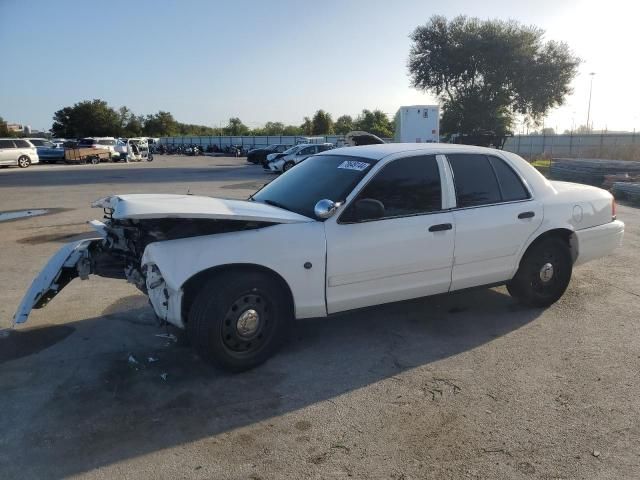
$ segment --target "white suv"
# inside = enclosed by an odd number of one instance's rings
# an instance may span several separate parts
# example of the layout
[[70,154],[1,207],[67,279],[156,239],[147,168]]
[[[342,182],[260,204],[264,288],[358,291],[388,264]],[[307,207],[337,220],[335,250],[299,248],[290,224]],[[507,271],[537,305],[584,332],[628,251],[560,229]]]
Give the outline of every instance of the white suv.
[[0,138],[0,166],[9,166],[16,165],[24,169],[32,164],[40,163],[36,148],[35,146],[25,139],[4,138]]

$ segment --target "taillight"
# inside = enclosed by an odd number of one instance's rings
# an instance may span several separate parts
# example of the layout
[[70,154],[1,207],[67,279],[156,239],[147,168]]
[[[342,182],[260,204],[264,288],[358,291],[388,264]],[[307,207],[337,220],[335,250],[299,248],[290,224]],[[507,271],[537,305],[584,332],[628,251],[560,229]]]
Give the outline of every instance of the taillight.
[[616,220],[616,202],[614,197],[612,200],[612,220]]

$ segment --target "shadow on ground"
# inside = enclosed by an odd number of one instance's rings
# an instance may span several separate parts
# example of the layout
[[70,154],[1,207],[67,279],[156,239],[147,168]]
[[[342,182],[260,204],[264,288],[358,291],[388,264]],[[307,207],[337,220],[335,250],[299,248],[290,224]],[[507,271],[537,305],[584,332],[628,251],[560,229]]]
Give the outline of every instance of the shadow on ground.
[[[232,376],[200,361],[189,348],[157,336],[163,330],[152,325],[153,318],[141,295],[125,299],[106,310],[104,316],[71,324],[19,331],[0,341],[4,363],[0,364],[0,401],[5,412],[0,421],[0,471],[6,472],[3,478],[40,478],[65,477],[258,422],[320,402],[398,374],[474,348],[510,332],[535,319],[541,311],[520,308],[501,289],[471,291],[378,307],[325,319],[297,321],[288,344],[273,360],[250,372]],[[131,353],[139,363],[133,365],[126,360]],[[149,364],[148,356],[160,359]]]

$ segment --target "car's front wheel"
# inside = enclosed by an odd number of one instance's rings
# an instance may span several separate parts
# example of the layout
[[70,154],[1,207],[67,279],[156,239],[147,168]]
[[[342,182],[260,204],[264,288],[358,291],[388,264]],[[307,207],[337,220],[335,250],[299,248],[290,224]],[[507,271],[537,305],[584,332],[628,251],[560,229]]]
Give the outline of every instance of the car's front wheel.
[[241,371],[250,369],[264,362],[277,351],[286,336],[292,316],[292,306],[287,294],[270,275],[260,272],[232,272],[217,276],[205,284],[195,297],[190,309],[187,326],[189,340],[200,356],[232,371]]
[[535,307],[546,307],[556,302],[564,293],[571,279],[573,262],[570,249],[567,243],[559,238],[547,238],[533,244],[527,251],[521,261],[518,271],[511,281],[507,283],[507,288],[510,294],[524,304]]
[[296,164],[292,161],[287,161],[283,166],[283,172],[285,172],[292,168]]
[[23,155],[18,158],[18,166],[21,168],[26,168],[30,166],[31,162],[28,156],[24,155]]

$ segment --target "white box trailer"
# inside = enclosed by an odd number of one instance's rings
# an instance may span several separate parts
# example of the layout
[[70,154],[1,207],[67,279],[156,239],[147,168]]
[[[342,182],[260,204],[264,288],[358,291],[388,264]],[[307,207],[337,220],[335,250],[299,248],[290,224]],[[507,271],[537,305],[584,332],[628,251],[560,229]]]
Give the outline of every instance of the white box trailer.
[[416,105],[412,106],[401,106],[395,116],[395,141],[402,143],[435,143],[439,142],[439,105]]

